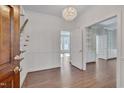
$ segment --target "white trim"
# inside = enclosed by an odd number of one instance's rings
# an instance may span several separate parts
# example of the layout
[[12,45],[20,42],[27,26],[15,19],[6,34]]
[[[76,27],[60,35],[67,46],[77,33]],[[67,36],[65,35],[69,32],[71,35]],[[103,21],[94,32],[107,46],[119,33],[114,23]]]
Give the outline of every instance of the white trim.
[[121,48],[120,45],[121,47],[121,39],[120,41],[121,37],[120,34],[121,36],[121,29],[122,31],[121,26],[121,18],[122,20],[121,16],[122,18],[121,11],[119,11],[117,15],[117,58],[116,71],[116,87],[120,87],[120,56],[121,50],[120,52]]

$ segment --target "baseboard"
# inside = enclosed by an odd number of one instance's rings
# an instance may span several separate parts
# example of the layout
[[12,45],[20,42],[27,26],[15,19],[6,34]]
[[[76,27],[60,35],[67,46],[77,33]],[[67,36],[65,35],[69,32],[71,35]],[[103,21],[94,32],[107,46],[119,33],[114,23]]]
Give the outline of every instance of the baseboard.
[[94,61],[93,62],[89,62],[86,64],[96,64],[96,62]]
[[59,67],[47,68],[49,69],[37,70],[28,72],[27,74],[32,73],[43,71],[55,69],[59,69],[60,67],[59,65]]
[[60,65],[55,65],[53,66],[41,67],[29,68],[29,71],[27,72],[32,72],[36,71],[47,70],[60,67]]
[[86,62],[89,63],[95,63],[97,61],[89,61],[91,62]]
[[116,57],[112,57],[114,58],[109,58],[106,60],[113,60],[118,58]]
[[117,59],[117,57],[113,57],[109,58],[105,58],[107,59],[103,58],[97,58],[99,59],[106,60],[110,60]]
[[[117,59],[117,57],[113,57],[111,58],[106,59],[102,58],[98,58],[98,59],[107,60],[112,60]],[[96,63],[96,61],[90,61],[92,62],[87,62],[87,64],[94,63]]]
[[22,87],[23,86],[27,76],[28,72],[27,72],[24,78],[24,80],[23,80],[21,85],[20,86],[21,89]]
[[77,67],[70,62],[71,65],[79,70],[83,71],[81,70],[84,70]]

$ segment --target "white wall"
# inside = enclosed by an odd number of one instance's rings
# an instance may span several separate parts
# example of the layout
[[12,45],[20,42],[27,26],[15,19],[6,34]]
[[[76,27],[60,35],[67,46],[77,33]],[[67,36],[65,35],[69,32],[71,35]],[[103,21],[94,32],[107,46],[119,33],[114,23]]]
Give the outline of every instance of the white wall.
[[22,46],[26,43],[24,42],[26,35],[29,35],[30,37],[29,42],[27,47],[23,48],[27,52],[23,54],[23,55],[25,59],[21,62],[22,71],[21,74],[21,86],[26,76],[27,72],[35,71],[40,70],[48,69],[53,68],[60,67],[60,59],[59,55],[60,51],[59,52],[60,46],[60,31],[65,30],[70,31],[74,29],[75,23],[69,22],[65,22],[65,20],[64,20],[59,17],[54,16],[40,13],[32,11],[26,10],[25,11],[26,16],[29,20],[29,21],[25,28],[25,30],[22,36],[21,44]]
[[[117,15],[118,15],[118,19],[117,17],[118,23],[118,38],[121,39],[119,36],[120,36],[121,27],[119,26],[121,26],[120,23],[121,10],[121,6],[94,6],[90,7],[84,14],[83,12],[80,18],[78,18],[77,28],[78,27],[80,27],[83,32],[83,65],[85,68],[86,64],[86,51],[87,53],[86,48],[86,41],[85,43],[86,37],[86,27],[90,26],[95,23],[111,17]],[[120,87],[124,87],[124,82],[121,81],[123,80],[120,80],[124,75],[121,75],[120,72],[120,62],[119,64],[120,60],[120,57],[118,57],[117,70],[118,74],[117,72],[117,86]],[[120,55],[120,42],[119,40],[117,44],[118,46],[118,55]]]
[[[26,52],[22,54],[21,53],[21,57],[24,57],[24,61],[23,59],[20,64],[20,68],[22,68],[22,71],[20,73],[20,86],[22,86],[23,82],[24,81],[27,74],[29,70],[28,71],[29,65],[29,63],[27,59],[28,53],[27,54],[28,48],[23,46],[25,45],[23,44],[26,44],[25,39],[28,39],[25,37],[29,34],[28,25],[29,24],[27,24],[23,32],[23,33],[20,34],[20,50],[23,51],[21,50],[26,50]],[[27,16],[21,16],[20,19],[20,29],[24,23],[25,19],[26,21]],[[24,12],[23,8],[21,6],[22,11]]]
[[107,51],[108,53],[107,43],[108,39],[107,41],[107,35],[105,34],[98,36],[98,45],[97,58],[107,59],[108,57]]
[[119,67],[120,65],[119,69],[120,73],[119,79],[120,77],[120,87],[123,87],[124,89],[124,6],[122,6],[121,19],[122,17],[121,22],[122,23],[121,26],[120,39],[120,60]]
[[77,27],[81,27],[81,28],[93,25],[93,24],[104,20],[111,17],[112,16],[118,14],[120,11],[120,7],[122,6],[115,6],[109,5],[107,6],[101,5],[99,6],[92,6],[88,9],[86,9],[88,10],[84,12],[86,13],[82,13],[82,15],[77,19],[78,21],[77,20],[78,24],[77,22]]
[[61,29],[60,30],[61,24],[61,19],[57,17],[43,14],[35,12],[30,11],[26,11],[27,15],[29,19],[29,29],[27,29],[31,32],[29,32],[30,36],[30,40],[28,48],[29,48],[28,57],[28,62],[30,62],[29,72],[30,71],[34,71],[38,70],[47,69],[58,67],[60,67],[59,52],[59,32]]

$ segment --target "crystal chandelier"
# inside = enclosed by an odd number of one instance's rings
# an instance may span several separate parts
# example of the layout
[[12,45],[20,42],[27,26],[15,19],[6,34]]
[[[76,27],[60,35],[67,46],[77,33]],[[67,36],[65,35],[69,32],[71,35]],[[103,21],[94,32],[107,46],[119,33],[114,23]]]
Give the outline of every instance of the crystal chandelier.
[[71,7],[68,7],[64,9],[63,12],[63,18],[68,21],[71,21],[75,19],[77,15],[77,10],[75,8]]

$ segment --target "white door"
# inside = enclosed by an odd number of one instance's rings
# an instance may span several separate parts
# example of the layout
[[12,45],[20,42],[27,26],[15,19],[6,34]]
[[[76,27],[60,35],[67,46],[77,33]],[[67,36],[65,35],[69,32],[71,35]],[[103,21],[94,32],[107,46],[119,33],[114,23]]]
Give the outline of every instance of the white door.
[[82,55],[83,57],[82,52],[82,31],[79,29],[76,30],[71,32],[71,64],[76,67],[82,70],[83,68]]

